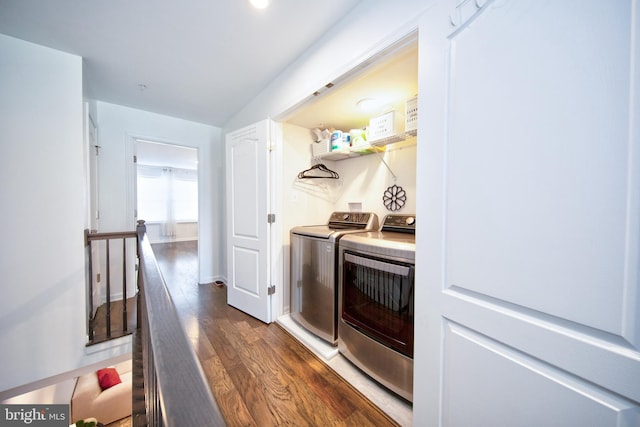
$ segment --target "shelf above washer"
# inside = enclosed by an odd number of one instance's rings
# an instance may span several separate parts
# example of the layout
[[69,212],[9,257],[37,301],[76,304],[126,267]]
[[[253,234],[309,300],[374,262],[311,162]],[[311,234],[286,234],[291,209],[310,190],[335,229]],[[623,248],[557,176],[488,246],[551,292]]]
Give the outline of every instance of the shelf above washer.
[[409,131],[411,132],[402,133],[363,144],[356,147],[351,147],[327,152],[328,144],[324,147],[323,142],[311,144],[312,157],[318,160],[341,160],[377,153],[383,153],[388,145],[397,143],[408,142],[405,144],[398,144],[404,146],[409,146],[415,144],[416,131]]

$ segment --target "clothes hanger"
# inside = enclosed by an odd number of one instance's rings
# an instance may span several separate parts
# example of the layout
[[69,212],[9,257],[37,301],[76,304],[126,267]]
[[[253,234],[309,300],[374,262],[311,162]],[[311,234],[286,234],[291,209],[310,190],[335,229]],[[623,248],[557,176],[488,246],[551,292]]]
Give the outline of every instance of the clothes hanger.
[[[328,168],[322,163],[318,163],[303,171],[298,174],[298,179],[328,178],[329,179],[338,179],[340,178],[338,173]],[[311,173],[319,171],[320,175],[316,175]]]
[[[339,174],[336,172],[328,168],[323,164],[319,163],[303,171],[298,174],[298,179],[324,178],[333,179],[339,179]],[[321,175],[314,174],[312,172],[319,172]]]

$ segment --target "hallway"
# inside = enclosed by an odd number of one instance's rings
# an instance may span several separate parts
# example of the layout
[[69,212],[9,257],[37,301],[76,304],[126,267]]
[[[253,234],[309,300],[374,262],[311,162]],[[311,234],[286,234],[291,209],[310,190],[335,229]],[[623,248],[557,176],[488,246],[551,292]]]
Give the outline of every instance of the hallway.
[[275,323],[267,325],[226,304],[226,288],[212,284],[198,285],[197,241],[152,244],[157,260],[181,319],[201,363],[215,399],[230,426],[277,426],[284,425],[307,426],[390,426],[398,425],[296,340]]

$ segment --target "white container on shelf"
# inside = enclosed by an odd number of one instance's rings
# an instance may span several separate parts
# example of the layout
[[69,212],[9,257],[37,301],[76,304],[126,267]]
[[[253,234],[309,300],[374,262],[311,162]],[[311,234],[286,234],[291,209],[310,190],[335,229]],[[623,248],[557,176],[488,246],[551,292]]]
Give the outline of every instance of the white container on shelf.
[[373,142],[389,138],[399,133],[403,132],[402,120],[400,114],[394,110],[370,119],[368,141]]
[[413,133],[417,132],[418,112],[418,102],[417,97],[413,97],[406,101],[405,112],[405,132],[409,133]]
[[331,146],[330,139],[324,139],[317,142],[315,142],[311,143],[312,155],[315,159],[315,157],[319,157],[328,153],[331,151]]

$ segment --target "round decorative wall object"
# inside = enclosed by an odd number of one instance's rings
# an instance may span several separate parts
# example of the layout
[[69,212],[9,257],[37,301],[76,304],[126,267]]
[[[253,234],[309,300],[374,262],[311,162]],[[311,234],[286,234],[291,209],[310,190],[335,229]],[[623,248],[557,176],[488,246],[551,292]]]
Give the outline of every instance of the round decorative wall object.
[[383,201],[386,208],[390,211],[397,211],[401,209],[405,204],[406,200],[406,193],[402,187],[396,185],[390,186],[392,187],[387,188],[383,195]]

